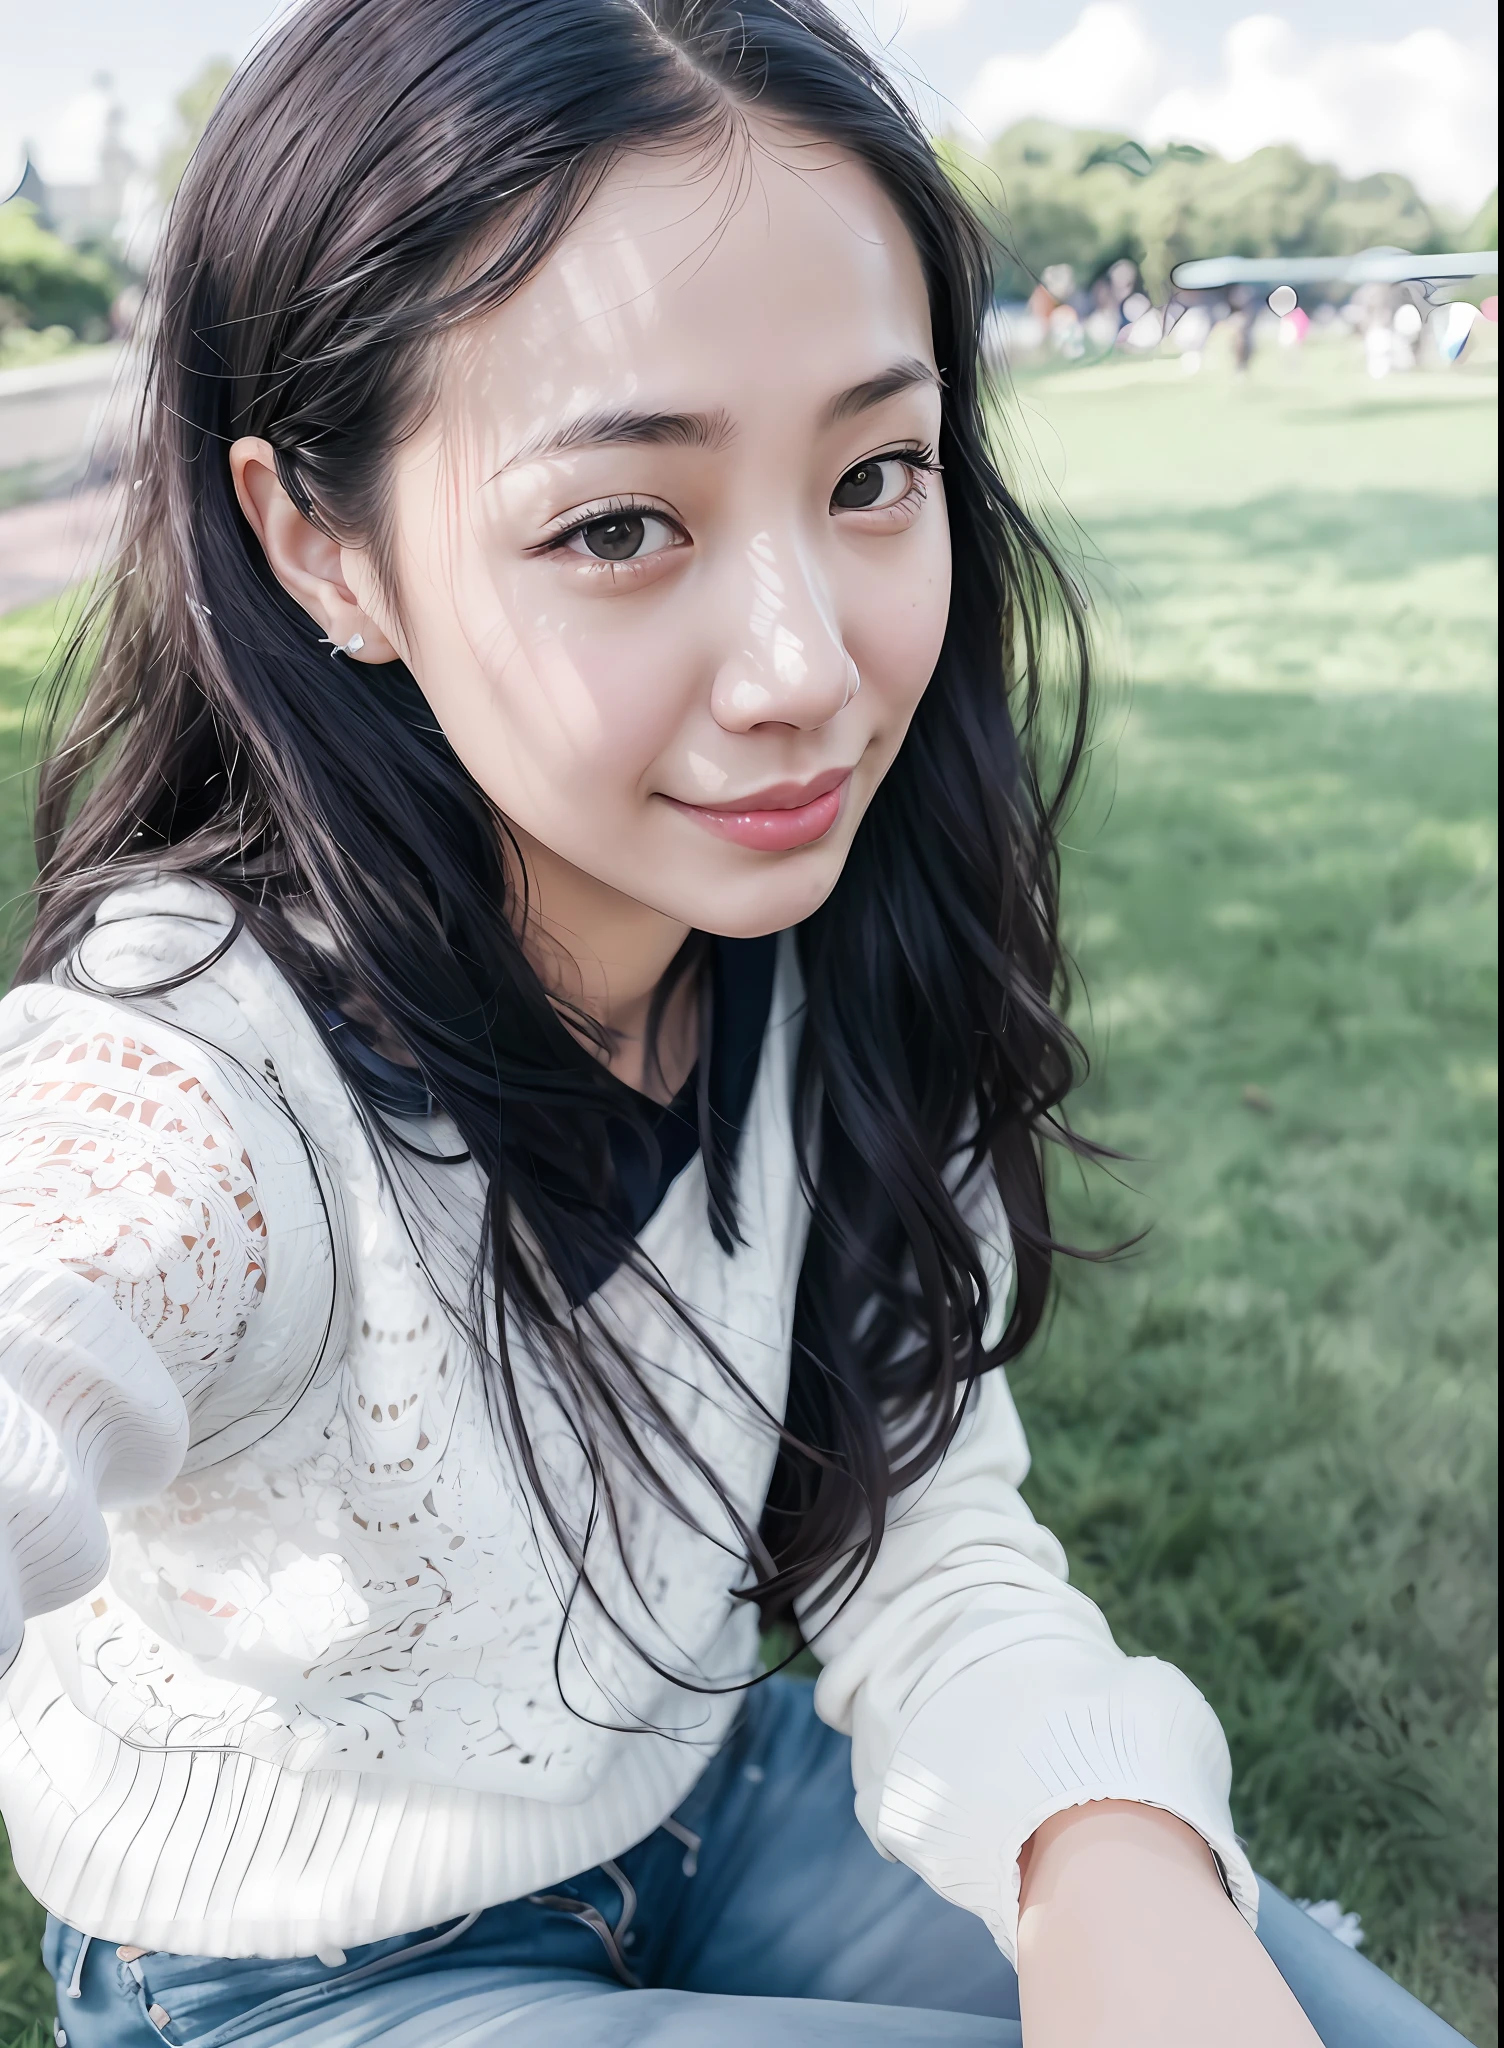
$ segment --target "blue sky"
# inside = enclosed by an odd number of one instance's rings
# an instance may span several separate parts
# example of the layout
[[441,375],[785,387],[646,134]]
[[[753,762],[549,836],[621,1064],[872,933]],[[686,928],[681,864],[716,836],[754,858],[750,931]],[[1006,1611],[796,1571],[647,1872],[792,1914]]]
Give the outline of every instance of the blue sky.
[[[1189,138],[1240,156],[1263,142],[1289,140],[1356,173],[1379,168],[1405,169],[1430,195],[1465,211],[1478,204],[1496,178],[1495,11],[1483,0],[1274,0],[1268,13],[1240,0],[965,0],[836,0],[889,48],[933,118],[986,134],[1025,113],[1126,128],[1151,140]],[[169,121],[172,96],[209,57],[243,55],[276,10],[272,0],[60,0],[45,9],[4,0],[5,71],[0,80],[0,181],[29,138],[45,171],[58,178],[82,175],[97,140],[101,101],[91,81],[107,73],[129,113],[129,140],[143,156],[153,154]]]

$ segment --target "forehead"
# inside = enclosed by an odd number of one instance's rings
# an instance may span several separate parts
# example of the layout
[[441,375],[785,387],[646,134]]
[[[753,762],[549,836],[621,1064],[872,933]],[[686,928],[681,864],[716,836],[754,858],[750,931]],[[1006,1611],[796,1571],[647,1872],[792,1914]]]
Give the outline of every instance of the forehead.
[[929,310],[918,254],[896,208],[863,163],[831,144],[761,124],[743,124],[726,139],[624,157],[614,167],[550,257],[512,298],[457,339],[444,381],[452,398],[534,428],[554,410],[600,402],[721,408],[733,421],[775,391],[786,408],[805,390],[812,411],[834,393],[904,357],[932,361]]

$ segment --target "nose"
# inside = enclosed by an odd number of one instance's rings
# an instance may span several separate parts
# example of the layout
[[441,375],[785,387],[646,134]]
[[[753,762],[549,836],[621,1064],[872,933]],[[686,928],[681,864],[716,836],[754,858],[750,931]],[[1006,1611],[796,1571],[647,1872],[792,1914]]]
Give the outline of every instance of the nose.
[[734,642],[717,670],[710,694],[715,721],[728,731],[745,732],[767,723],[812,730],[834,718],[861,686],[856,666],[845,646],[838,620],[813,564],[796,544],[777,548],[770,533],[761,532],[746,547],[747,578],[735,610]]

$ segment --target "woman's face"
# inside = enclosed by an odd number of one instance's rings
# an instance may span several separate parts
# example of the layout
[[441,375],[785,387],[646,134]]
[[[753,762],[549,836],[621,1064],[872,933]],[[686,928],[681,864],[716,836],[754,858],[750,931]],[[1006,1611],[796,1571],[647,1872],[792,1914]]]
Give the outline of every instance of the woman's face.
[[833,887],[873,793],[895,756],[938,657],[949,605],[950,552],[942,480],[933,466],[942,411],[924,282],[909,234],[869,173],[834,147],[759,125],[730,151],[631,157],[616,167],[555,253],[509,302],[451,344],[434,413],[394,460],[389,602],[366,556],[345,553],[347,580],[408,663],[459,757],[515,829],[545,908],[611,892],[689,927],[743,937],[785,928],[815,910]]

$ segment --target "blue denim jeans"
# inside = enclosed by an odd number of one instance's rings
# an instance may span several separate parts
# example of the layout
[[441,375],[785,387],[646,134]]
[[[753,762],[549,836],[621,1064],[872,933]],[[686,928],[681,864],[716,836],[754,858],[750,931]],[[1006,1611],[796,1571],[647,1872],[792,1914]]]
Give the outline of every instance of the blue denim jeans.
[[[1021,2048],[1017,1980],[980,1921],[943,1900],[903,1866],[880,1859],[854,1820],[848,1744],[816,1720],[809,1685],[778,1679],[753,1690],[729,1741],[671,1822],[621,1857],[536,1896],[350,1951],[343,1962],[226,1960],[154,1953],[123,1963],[114,1948],[49,1919],[44,1955],[59,1988],[60,2029],[70,2048],[284,2048],[724,2048],[849,2048],[969,2045]],[[1441,2048],[1461,2037],[1267,1885],[1259,1934],[1328,2048]]]

